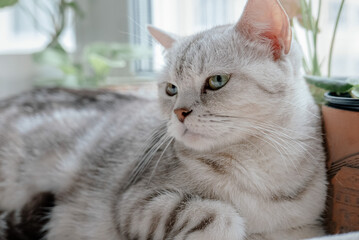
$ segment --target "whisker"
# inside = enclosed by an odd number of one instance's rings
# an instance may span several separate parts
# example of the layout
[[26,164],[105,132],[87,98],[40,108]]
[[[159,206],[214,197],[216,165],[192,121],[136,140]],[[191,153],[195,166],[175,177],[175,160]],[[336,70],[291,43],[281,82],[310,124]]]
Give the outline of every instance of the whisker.
[[128,19],[138,27],[139,27],[141,31],[139,32],[144,33],[145,33],[147,37],[145,38],[144,38],[137,36],[134,35],[137,39],[142,41],[142,40],[146,39],[145,40],[150,46],[152,46],[152,40],[151,42],[150,38],[151,40],[150,35],[148,32],[146,28],[144,28],[144,26],[138,23],[135,19],[130,16],[128,16]]
[[[312,157],[314,158],[314,156],[308,151],[313,147],[305,143],[299,141],[281,132],[274,131],[270,129],[266,128],[262,128],[258,126],[255,127],[260,128],[261,128],[262,131],[265,131],[275,135],[276,139],[277,140],[281,142],[282,144],[283,145],[288,146],[286,147],[296,151],[297,152],[301,152],[299,149],[292,145],[289,145],[289,143],[291,143],[297,145],[303,151],[308,154]],[[304,147],[305,145],[306,147],[306,148]]]
[[168,137],[166,140],[166,141],[169,140],[167,145],[165,147],[161,154],[156,162],[156,163],[150,177],[148,182],[150,182],[157,168],[160,161],[168,148],[173,141],[175,139],[172,137]]
[[234,120],[237,119],[243,119],[248,120],[253,123],[258,124],[266,125],[271,128],[277,130],[282,130],[286,132],[295,133],[293,134],[300,135],[297,137],[306,137],[309,139],[317,139],[312,136],[302,133],[304,132],[299,132],[295,130],[281,126],[278,125],[274,123],[271,123],[260,121],[256,119],[245,116],[233,116],[218,114],[211,114],[212,118],[213,117],[225,118]]
[[302,110],[318,119],[321,119],[321,117],[311,112],[307,109],[306,110],[302,104],[301,106],[298,102],[294,103],[296,102],[285,101],[287,100],[281,100],[284,102],[293,106],[297,108],[301,108],[301,110]]
[[[314,157],[309,150],[310,145],[303,143],[300,141],[293,138],[286,134],[281,131],[277,132],[270,128],[259,125],[253,126],[250,125],[246,127],[253,130],[247,132],[243,126],[238,126],[233,123],[228,127],[235,129],[237,129],[246,133],[250,132],[253,136],[267,144],[273,148],[279,155],[279,157],[285,166],[288,171],[287,163],[290,163],[294,169],[298,172],[298,164],[295,163],[291,157],[294,154],[298,154],[302,153],[307,154],[313,158]],[[258,136],[258,134],[259,133],[262,135]]]
[[282,152],[276,145],[271,142],[266,140],[265,138],[261,138],[258,136],[253,136],[257,138],[258,138],[258,139],[263,141],[272,147],[279,153],[280,158],[282,161],[287,171],[288,171],[287,161],[286,161],[284,156]]
[[137,182],[137,181],[142,175],[149,166],[154,156],[162,146],[168,140],[166,122],[162,122],[159,127],[155,129],[153,133],[150,136],[148,141],[144,146],[143,151],[140,152],[144,154],[139,155],[138,159],[139,159],[137,163],[131,173],[128,181],[124,188],[126,189],[132,185]]

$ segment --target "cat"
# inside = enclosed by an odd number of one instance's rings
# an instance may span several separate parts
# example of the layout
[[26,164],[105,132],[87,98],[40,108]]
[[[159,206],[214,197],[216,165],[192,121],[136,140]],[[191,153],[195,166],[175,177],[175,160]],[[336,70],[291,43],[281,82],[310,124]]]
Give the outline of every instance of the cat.
[[[43,228],[45,239],[54,240],[77,239],[135,240],[139,239],[254,240],[300,239],[323,235],[321,216],[325,204],[326,194],[325,157],[322,141],[320,114],[301,75],[301,57],[299,45],[293,40],[287,15],[278,0],[249,0],[237,24],[216,27],[188,37],[176,37],[152,26],[148,27],[150,33],[165,49],[166,65],[159,77],[157,101],[103,91],[80,91],[65,89],[37,89],[1,102],[0,109],[0,208],[5,214],[0,221],[0,237],[9,239],[9,222],[21,221],[22,214],[16,214],[42,193],[52,194],[48,220]],[[6,218],[12,210],[15,217],[11,221]]]

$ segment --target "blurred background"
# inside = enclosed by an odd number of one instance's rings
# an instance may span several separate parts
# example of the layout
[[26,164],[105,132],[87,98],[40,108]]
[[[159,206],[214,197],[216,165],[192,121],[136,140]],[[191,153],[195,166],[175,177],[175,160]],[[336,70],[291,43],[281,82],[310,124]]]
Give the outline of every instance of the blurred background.
[[[0,0],[0,99],[16,94],[36,86],[61,86],[77,88],[111,88],[121,91],[134,91],[143,95],[155,95],[156,74],[163,65],[162,48],[151,39],[146,30],[146,25],[151,24],[178,35],[188,35],[218,25],[236,22],[240,16],[246,1],[242,0],[72,0]],[[319,64],[324,76],[328,69],[328,59],[333,31],[342,0],[282,0],[284,6],[293,18],[292,23],[295,28],[295,36],[302,46],[305,58],[310,62],[313,41],[307,31],[311,31],[303,20],[303,3],[311,7],[309,15],[320,12],[319,32],[316,46]],[[346,0],[340,16],[334,47],[331,72],[333,76],[359,76],[359,0]],[[312,74],[308,69],[303,69],[303,73]]]

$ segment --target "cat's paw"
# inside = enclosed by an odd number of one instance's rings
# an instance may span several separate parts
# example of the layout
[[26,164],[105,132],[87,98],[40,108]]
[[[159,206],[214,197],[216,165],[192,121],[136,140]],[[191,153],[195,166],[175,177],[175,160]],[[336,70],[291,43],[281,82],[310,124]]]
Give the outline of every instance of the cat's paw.
[[203,200],[202,201],[194,202],[188,212],[183,214],[182,218],[184,221],[184,225],[187,221],[187,226],[183,227],[182,231],[178,232],[178,235],[173,238],[176,240],[216,240],[220,239],[227,240],[241,240],[245,238],[245,231],[244,222],[232,206],[217,201]]
[[202,222],[195,228],[188,232],[183,239],[188,240],[217,240],[221,239],[226,240],[241,240],[245,238],[245,234],[243,225],[243,221],[241,217],[237,216],[232,218],[223,219],[212,223],[205,227],[206,224]]
[[133,192],[128,192],[121,203],[121,209],[128,209],[128,212],[122,212],[120,216],[122,234],[129,239],[150,239],[183,240],[190,239],[197,240],[241,240],[245,239],[245,228],[243,219],[232,205],[216,200],[204,199],[195,195],[181,193],[175,190],[149,191],[143,196],[142,200],[130,201],[132,195],[138,194],[138,192],[133,190]]

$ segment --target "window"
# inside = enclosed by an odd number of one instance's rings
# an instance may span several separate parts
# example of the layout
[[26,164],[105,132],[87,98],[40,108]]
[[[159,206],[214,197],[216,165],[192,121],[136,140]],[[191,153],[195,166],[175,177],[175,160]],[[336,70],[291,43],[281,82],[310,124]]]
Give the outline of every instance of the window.
[[[340,6],[340,1],[336,0],[333,0],[329,2],[329,20],[331,24],[334,24],[336,20],[337,16],[337,13]],[[348,14],[349,12],[347,6],[344,6],[341,16],[341,21],[339,22],[345,26],[348,22]]]
[[163,65],[162,48],[156,43],[153,47],[150,41],[152,41],[145,28],[146,24],[151,24],[164,30],[170,32],[177,34],[189,35],[212,27],[218,25],[233,23],[237,21],[245,5],[245,1],[231,0],[169,0],[134,0],[132,3],[132,13],[133,19],[132,24],[132,42],[138,44],[143,44],[154,48],[154,55],[152,60],[144,60],[136,62],[136,71],[141,73],[146,72],[158,71]]
[[[20,0],[19,3],[14,6],[5,8],[0,10],[0,53],[30,53],[38,51],[44,48],[49,43],[52,32],[52,20],[49,14],[54,14],[55,18],[56,11],[54,8],[55,4],[58,0],[53,1],[43,0],[30,1],[28,0]],[[62,36],[61,41],[68,50],[74,50],[75,46],[75,40],[73,28],[66,28]],[[70,13],[67,17],[67,21],[72,21],[72,17]]]
[[[153,48],[154,57],[148,60],[137,61],[135,70],[139,73],[145,73],[157,71],[163,66],[162,48],[157,44],[152,45],[152,41],[145,28],[146,24],[151,24],[164,30],[176,34],[189,35],[199,31],[207,29],[217,25],[233,23],[237,21],[240,16],[246,1],[230,0],[135,0],[131,1],[131,28],[132,42],[145,45]],[[357,23],[359,8],[359,3],[355,0],[346,0],[336,38],[333,56],[333,65],[340,62],[339,66],[332,66],[332,75],[359,75],[359,68],[355,63],[359,61],[359,47],[354,39],[359,39],[359,26]],[[341,2],[337,0],[322,1],[320,25],[321,31],[318,42],[318,51],[319,57],[323,66],[323,74],[326,74],[330,43],[335,20]],[[306,42],[305,31],[301,27],[297,27],[298,38],[302,45],[304,54],[306,54]],[[317,9],[318,0],[313,0],[314,13]]]

